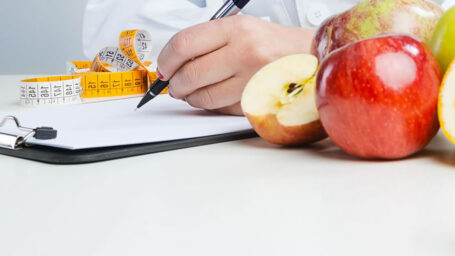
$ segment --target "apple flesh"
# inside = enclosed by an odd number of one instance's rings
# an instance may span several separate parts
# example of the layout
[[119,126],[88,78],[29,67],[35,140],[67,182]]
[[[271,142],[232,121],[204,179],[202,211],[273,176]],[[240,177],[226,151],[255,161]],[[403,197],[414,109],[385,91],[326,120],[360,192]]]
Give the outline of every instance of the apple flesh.
[[318,66],[318,61],[314,56],[307,54],[297,54],[288,56],[277,60],[267,65],[255,74],[248,83],[243,93],[241,102],[243,110],[256,132],[264,139],[275,144],[292,146],[312,143],[327,137],[327,135],[323,129],[319,119],[315,101],[315,78]]
[[318,29],[313,40],[311,52],[318,57],[320,62],[332,51],[350,43],[360,40],[383,34],[393,33],[406,34],[415,36],[426,42],[430,41],[433,31],[443,13],[443,9],[437,4],[429,0],[366,0],[349,10],[338,15],[328,18]]
[[432,38],[429,45],[439,62],[441,66],[442,71],[445,72],[455,56],[455,7],[451,7],[442,17],[437,25]]
[[350,154],[361,158],[372,159],[399,159],[410,155],[422,149],[435,135],[439,128],[437,116],[437,107],[439,86],[441,81],[441,74],[438,62],[427,46],[416,38],[404,35],[389,35],[362,40],[339,49],[330,54],[321,65],[316,81],[317,87],[317,106],[322,124],[329,136],[341,149]]

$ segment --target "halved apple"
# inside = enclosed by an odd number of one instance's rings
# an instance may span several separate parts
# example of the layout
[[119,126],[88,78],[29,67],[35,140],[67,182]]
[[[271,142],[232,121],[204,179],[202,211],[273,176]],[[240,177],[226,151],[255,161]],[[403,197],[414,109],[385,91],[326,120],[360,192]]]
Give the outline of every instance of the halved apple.
[[263,139],[275,144],[292,146],[312,143],[328,137],[320,122],[315,100],[315,78],[318,67],[318,61],[316,57],[308,54],[298,54],[284,57],[273,62],[267,65],[257,72],[248,83],[243,93],[241,102],[243,110],[248,119],[255,130]]

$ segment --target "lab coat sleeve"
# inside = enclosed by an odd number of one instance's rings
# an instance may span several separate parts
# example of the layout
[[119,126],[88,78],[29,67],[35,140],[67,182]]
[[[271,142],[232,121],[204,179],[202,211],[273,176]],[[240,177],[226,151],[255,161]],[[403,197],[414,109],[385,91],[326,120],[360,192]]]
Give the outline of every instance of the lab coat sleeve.
[[187,27],[209,20],[211,16],[216,10],[216,4],[201,8],[186,0],[130,0],[126,1],[122,0],[89,0],[86,8],[83,27],[83,47],[85,55],[90,59],[93,59],[98,51],[106,46],[118,46],[118,37],[123,30],[132,29],[146,29],[152,34],[153,42],[153,49],[152,60],[156,60],[159,53],[168,40],[177,32]]
[[454,6],[455,6],[455,0],[445,0],[444,2],[443,0],[442,7],[446,10],[447,10]]

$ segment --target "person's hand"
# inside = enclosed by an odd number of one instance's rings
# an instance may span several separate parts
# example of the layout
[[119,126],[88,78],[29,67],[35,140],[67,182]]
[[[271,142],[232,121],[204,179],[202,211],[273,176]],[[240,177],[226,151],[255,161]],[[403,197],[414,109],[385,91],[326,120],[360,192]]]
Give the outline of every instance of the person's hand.
[[180,32],[171,39],[163,49],[158,58],[158,74],[164,81],[169,80],[169,93],[172,97],[187,101],[191,106],[214,111],[225,114],[243,115],[240,104],[241,95],[249,79],[262,67],[275,59],[291,54],[309,52],[313,31],[299,28],[277,25],[254,17],[239,15],[205,23],[191,27]]

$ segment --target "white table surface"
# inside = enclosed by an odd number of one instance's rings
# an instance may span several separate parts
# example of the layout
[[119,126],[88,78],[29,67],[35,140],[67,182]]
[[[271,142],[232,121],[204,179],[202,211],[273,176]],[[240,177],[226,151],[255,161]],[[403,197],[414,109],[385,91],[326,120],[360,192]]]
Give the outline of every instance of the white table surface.
[[[0,156],[0,256],[25,255],[65,256],[168,255],[218,255],[338,255],[361,256],[382,255],[455,255],[455,148],[440,133],[423,152],[407,160],[388,162],[359,161],[343,153],[328,140],[307,148],[281,148],[267,143],[258,138],[92,164],[68,166],[58,166]],[[0,76],[0,109],[18,109],[18,81],[25,76]]]

